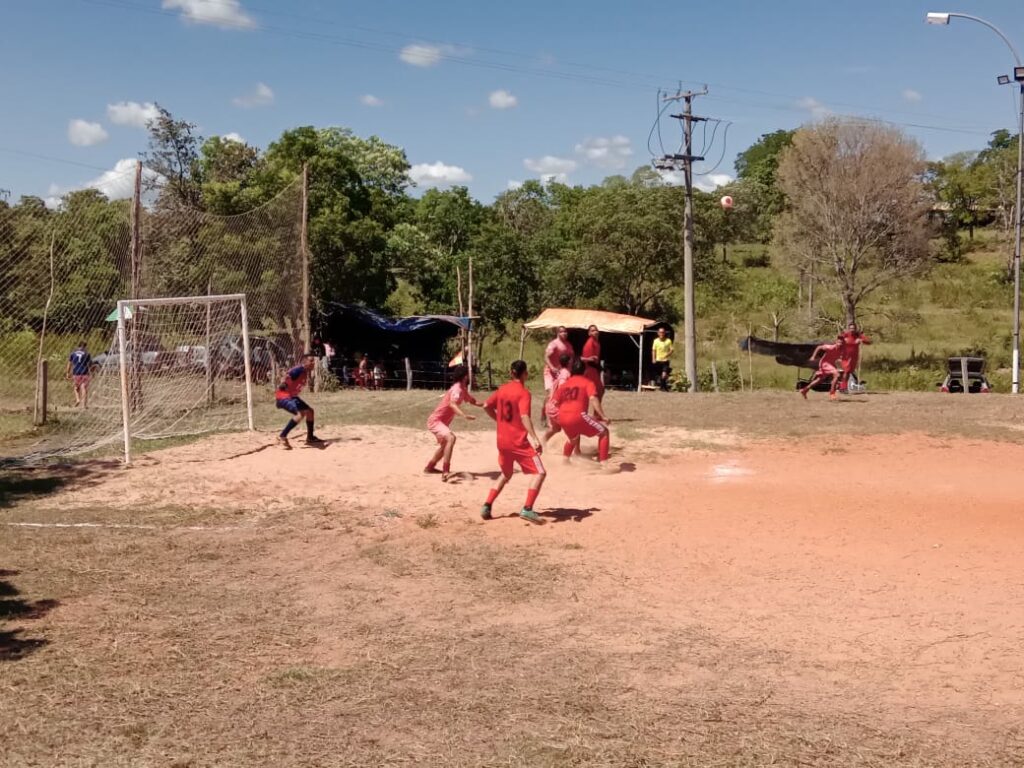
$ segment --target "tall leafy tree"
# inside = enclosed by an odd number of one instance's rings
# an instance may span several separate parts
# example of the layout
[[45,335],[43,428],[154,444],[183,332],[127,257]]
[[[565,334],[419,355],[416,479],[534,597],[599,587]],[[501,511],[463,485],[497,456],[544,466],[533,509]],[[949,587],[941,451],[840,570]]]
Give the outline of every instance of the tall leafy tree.
[[929,204],[922,182],[926,165],[922,147],[897,129],[869,123],[834,119],[800,129],[780,160],[778,172],[780,185],[789,203],[777,227],[780,240],[802,267],[833,288],[842,304],[847,322],[856,321],[858,304],[878,288],[926,270],[929,262],[927,215]]

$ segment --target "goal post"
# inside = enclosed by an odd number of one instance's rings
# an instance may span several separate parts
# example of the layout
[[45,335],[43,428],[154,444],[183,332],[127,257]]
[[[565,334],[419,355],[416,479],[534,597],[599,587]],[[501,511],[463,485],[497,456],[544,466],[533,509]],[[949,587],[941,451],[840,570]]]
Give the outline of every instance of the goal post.
[[[123,300],[117,301],[117,361],[125,464],[131,464],[133,439],[150,439],[233,429],[254,430],[253,399],[253,348],[249,334],[248,311],[245,293]],[[217,397],[213,397],[213,381],[217,381]],[[112,374],[109,357],[104,366]]]

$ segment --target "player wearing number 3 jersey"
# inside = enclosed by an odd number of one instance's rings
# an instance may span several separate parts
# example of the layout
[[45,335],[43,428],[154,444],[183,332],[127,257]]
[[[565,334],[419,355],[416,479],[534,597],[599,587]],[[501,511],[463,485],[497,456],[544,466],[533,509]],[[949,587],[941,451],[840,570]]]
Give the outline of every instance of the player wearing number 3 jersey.
[[486,520],[491,519],[492,505],[512,476],[514,465],[518,463],[523,473],[534,476],[523,507],[519,514],[523,518],[532,522],[543,522],[533,508],[546,474],[540,458],[541,446],[531,419],[531,395],[525,384],[528,377],[527,364],[520,359],[511,364],[511,380],[499,388],[484,404],[484,409],[497,424],[497,444],[501,474],[496,484],[490,491],[480,514]]

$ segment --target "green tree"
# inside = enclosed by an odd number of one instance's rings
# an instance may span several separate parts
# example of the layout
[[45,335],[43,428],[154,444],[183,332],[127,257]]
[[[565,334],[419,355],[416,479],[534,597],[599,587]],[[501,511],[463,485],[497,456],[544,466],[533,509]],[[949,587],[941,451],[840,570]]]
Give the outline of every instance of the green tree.
[[343,128],[316,128],[307,126],[285,131],[280,138],[269,146],[257,177],[267,199],[292,183],[301,172],[304,164],[309,165],[309,213],[308,232],[315,297],[320,302],[335,300],[381,306],[396,285],[389,258],[388,236],[403,214],[406,189],[410,186],[409,167],[404,151],[375,137],[364,139]]
[[772,237],[774,220],[785,207],[785,196],[778,182],[779,161],[783,151],[792,144],[795,130],[778,130],[761,136],[759,140],[738,155],[735,165],[740,186],[734,196],[738,204],[746,207],[747,212],[749,236],[766,244]]

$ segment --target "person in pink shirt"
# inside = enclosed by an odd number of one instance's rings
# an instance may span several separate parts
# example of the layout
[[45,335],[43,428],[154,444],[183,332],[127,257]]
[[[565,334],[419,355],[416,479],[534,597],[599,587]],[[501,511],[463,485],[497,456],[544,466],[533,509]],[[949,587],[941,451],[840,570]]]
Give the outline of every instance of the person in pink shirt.
[[558,407],[554,401],[555,394],[561,384],[570,377],[570,364],[573,358],[568,354],[562,354],[559,359],[559,373],[544,405],[544,412],[547,419],[547,429],[542,438],[542,444],[546,446],[549,440],[561,430],[558,418]]
[[469,372],[466,366],[458,365],[453,370],[454,384],[446,391],[438,405],[428,418],[427,427],[437,440],[439,446],[423,471],[430,474],[439,472],[436,468],[437,463],[443,460],[441,473],[444,483],[449,479],[451,460],[456,440],[455,434],[451,431],[450,426],[456,414],[468,420],[475,420],[475,416],[465,413],[459,405],[465,403],[479,407],[483,406],[469,393]]
[[831,400],[837,400],[836,389],[840,374],[837,364],[842,356],[844,349],[843,338],[841,334],[833,343],[819,345],[812,354],[810,359],[811,363],[821,356],[817,371],[809,384],[800,390],[802,396],[806,399],[809,390],[826,377],[832,377],[829,396]]
[[556,336],[548,345],[545,352],[544,383],[545,391],[550,394],[561,370],[560,359],[562,355],[569,355],[571,361],[575,356],[575,352],[568,339],[568,331],[566,327],[558,326]]

